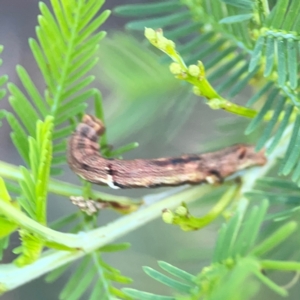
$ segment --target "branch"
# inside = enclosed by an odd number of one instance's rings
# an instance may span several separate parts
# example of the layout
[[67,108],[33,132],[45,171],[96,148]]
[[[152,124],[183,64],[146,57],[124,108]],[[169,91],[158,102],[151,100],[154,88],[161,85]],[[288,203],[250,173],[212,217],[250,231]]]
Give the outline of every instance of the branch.
[[[160,216],[163,209],[167,207],[174,208],[181,204],[183,198],[188,203],[196,200],[211,191],[214,187],[209,185],[203,185],[187,189],[185,188],[174,189],[155,195],[148,195],[144,197],[146,205],[138,211],[123,217],[107,225],[85,233],[81,232],[77,234],[69,234],[61,233],[45,227],[32,220],[20,212],[21,215],[16,215],[17,218],[21,218],[22,225],[36,233],[46,235],[45,237],[52,241],[55,237],[55,242],[59,242],[69,247],[78,248],[74,251],[67,251],[49,250],[43,253],[39,260],[30,265],[20,268],[12,264],[0,265],[0,279],[2,292],[16,288],[26,283],[70,262],[80,258],[112,242],[118,238],[138,228]],[[7,210],[8,204],[0,200],[0,210],[5,209],[4,213],[11,218],[11,210]]]
[[[82,196],[82,187],[75,185],[59,180],[50,179],[49,182],[48,191],[55,194],[68,197],[73,196]],[[142,198],[128,198],[128,197],[112,195],[110,194],[97,191],[93,191],[93,195],[98,198],[104,201],[114,201],[119,203],[122,205],[132,205],[134,204],[139,205],[143,203]],[[0,177],[1,177],[15,181],[19,181],[19,180],[23,179],[22,173],[20,172],[19,168],[11,164],[1,161],[0,162]]]

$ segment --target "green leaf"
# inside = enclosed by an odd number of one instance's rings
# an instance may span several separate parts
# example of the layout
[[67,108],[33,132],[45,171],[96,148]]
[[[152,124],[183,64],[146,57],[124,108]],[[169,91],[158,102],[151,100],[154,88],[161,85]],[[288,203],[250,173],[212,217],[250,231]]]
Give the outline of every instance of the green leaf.
[[273,82],[268,82],[257,92],[248,100],[247,105],[249,107],[253,105],[255,103],[264,95],[274,86]]
[[229,5],[231,5],[238,8],[247,9],[251,9],[253,5],[253,2],[250,0],[220,0],[223,2]]
[[91,1],[87,2],[84,8],[83,13],[83,17],[80,23],[80,28],[79,30],[85,27],[94,17],[98,12],[104,3],[106,1],[102,0],[99,0],[101,1]]
[[9,84],[8,87],[12,95],[14,95],[9,98],[9,101],[11,105],[22,121],[24,125],[28,131],[31,135],[34,135],[35,129],[35,123],[38,119],[38,117],[37,113],[33,107],[30,104],[28,100],[25,96],[16,85],[12,84]]
[[14,261],[15,264],[20,267],[30,264],[36,261],[39,257],[43,247],[43,242],[37,237],[30,233],[25,230],[21,230],[20,233],[21,240],[22,242],[22,246],[20,247],[21,253]]
[[48,109],[42,97],[26,71],[23,67],[18,65],[16,69],[19,77],[21,81],[27,92],[28,93],[43,117],[45,117]]
[[6,90],[2,89],[0,91],[0,99],[4,98],[7,93]]
[[280,137],[281,138],[283,134],[285,129],[287,126],[293,110],[293,106],[291,105],[287,105],[284,115],[283,119],[280,124],[275,135],[271,144],[267,150],[267,153],[268,155],[272,153],[280,141]]
[[101,299],[101,296],[103,299],[103,286],[100,284],[96,284],[93,288],[91,294],[89,298],[89,300],[97,300]]
[[[288,67],[289,79],[290,85],[292,89],[296,89],[297,87],[298,75],[297,77],[298,72],[298,68],[297,51],[297,44],[293,39],[289,39],[287,42],[287,53],[288,61],[287,59]],[[295,0],[294,3],[296,2]]]
[[226,231],[224,231],[223,241],[226,241],[226,246],[219,245],[219,247],[222,247],[222,249],[219,249],[221,257],[219,260],[224,260],[230,257],[231,257],[235,250],[236,242],[237,241],[239,232],[241,228],[241,225],[244,220],[244,218],[246,207],[243,207],[243,211],[242,209],[240,210],[233,216],[228,224],[226,224]]
[[207,78],[209,81],[213,81],[219,78],[220,78],[227,73],[229,69],[233,69],[234,68],[245,59],[243,54],[239,54],[231,60],[226,62],[218,68],[213,72],[208,75]]
[[67,99],[73,96],[81,90],[83,89],[93,81],[94,81],[95,77],[93,76],[89,76],[85,78],[80,82],[79,82],[74,86],[69,89],[70,90],[65,91],[63,95],[61,96],[65,99]]
[[252,54],[251,60],[249,64],[249,72],[255,71],[254,70],[258,65],[262,54],[262,50],[265,42],[265,37],[261,35],[256,43],[255,47]]
[[277,1],[275,8],[273,8],[274,14],[272,11],[272,13],[269,17],[268,24],[270,24],[270,27],[281,28],[282,23],[284,19],[289,3],[289,1],[282,0],[278,0],[280,1]]
[[142,300],[176,300],[176,298],[167,296],[162,296],[149,293],[145,292],[143,292],[128,288],[123,288],[122,291],[127,295],[131,297],[133,297],[133,299]]
[[247,74],[244,78],[239,80],[231,89],[228,94],[229,97],[232,97],[238,94],[249,82],[255,75],[257,72],[259,68],[257,66],[253,71]]
[[231,16],[224,18],[218,22],[221,24],[228,24],[237,23],[252,19],[253,18],[253,14],[241,14],[239,15]]
[[6,187],[5,183],[3,179],[3,178],[0,177],[0,199],[1,199],[6,202],[9,203],[10,203],[11,199]]
[[60,142],[60,143],[53,146],[53,155],[57,154],[58,153],[65,153],[67,148],[67,141],[63,140],[65,141]]
[[265,128],[263,132],[263,133],[258,141],[256,146],[256,150],[258,151],[263,148],[263,147],[267,140],[271,135],[272,131],[276,124],[278,120],[280,115],[283,110],[286,99],[282,96],[277,100],[276,108],[274,110],[273,115],[271,119]]
[[0,86],[4,85],[8,80],[8,76],[6,75],[4,75],[0,77]]
[[125,284],[127,284],[132,283],[132,279],[128,277],[120,275],[118,270],[118,272],[108,273],[105,272],[104,275],[106,279],[114,281],[118,283]]
[[73,249],[75,248],[68,247],[62,244],[54,242],[46,242],[48,241],[44,242],[44,246],[50,248],[58,250],[67,251],[76,251],[79,249]]
[[173,11],[182,6],[182,5],[179,1],[175,0],[176,1],[173,0],[169,1],[159,2],[140,4],[133,4],[129,5],[119,6],[114,9],[114,13],[115,13],[122,16],[145,16],[164,13]]
[[[17,230],[18,226],[18,224],[11,222],[4,217],[0,216],[0,238],[1,240],[6,237],[10,235],[13,232]],[[1,246],[0,248],[1,250]]]
[[223,81],[217,88],[218,92],[221,93],[225,90],[231,86],[232,86],[247,72],[248,68],[248,64],[246,62],[244,65],[239,68],[239,69],[228,76],[228,78]]
[[79,265],[78,265],[76,269],[73,273],[71,277],[60,294],[60,299],[68,299],[68,298],[76,288],[82,277],[82,274],[88,273],[88,271],[87,269],[91,261],[91,257],[89,256],[85,256],[81,261]]
[[235,246],[234,252],[234,256],[242,256],[246,255],[249,250],[253,247],[256,240],[258,236],[261,225],[263,222],[269,205],[267,201],[263,201],[261,205],[253,207],[247,217],[239,234],[238,240]]
[[273,189],[275,187],[286,190],[286,191],[297,192],[299,191],[298,187],[292,182],[284,179],[280,179],[271,177],[262,177],[264,178],[260,178],[257,182],[257,185],[260,187],[269,187]]
[[268,112],[271,108],[274,102],[279,91],[276,89],[274,89],[269,95],[263,107],[251,122],[245,131],[245,135],[246,133],[247,135],[253,132],[260,124],[263,120],[264,117]]
[[214,249],[212,260],[213,263],[218,263],[222,261],[224,259],[223,246],[226,242],[225,237],[226,239],[226,234],[227,228],[226,224],[222,224],[222,225],[219,230],[218,234],[218,238],[216,242],[216,245]]
[[158,261],[159,266],[166,271],[175,276],[190,283],[195,283],[196,277],[189,273],[174,266],[166,262],[162,261]]
[[[297,19],[300,7],[300,2],[296,0],[292,0],[289,7],[287,13],[286,11],[286,15],[289,17],[284,18],[282,29],[287,31],[291,31],[293,28],[293,26]],[[296,26],[295,28],[297,28]]]
[[[71,58],[76,64],[81,65],[83,65],[79,63],[84,59],[85,61],[89,61],[95,59],[91,53],[93,54],[99,47],[99,42],[106,36],[105,32],[102,31],[92,36],[75,52],[71,55]],[[73,69],[72,65],[71,64],[69,71]],[[72,80],[68,78],[67,80],[71,81]],[[69,74],[74,76],[76,74]]]
[[57,126],[74,117],[85,110],[87,106],[87,103],[82,103],[78,105],[69,109],[70,110],[66,111],[55,119],[55,126]]
[[[181,45],[178,45],[177,50],[183,55],[187,55],[194,51],[198,47],[204,44],[205,43],[207,43],[213,38],[214,34],[213,32],[209,31],[210,32],[206,32],[200,35]],[[206,63],[206,69],[210,68],[209,67]],[[223,56],[223,52],[217,54],[222,54]]]
[[61,297],[61,299],[75,300],[80,299],[80,298],[86,291],[91,284],[96,274],[95,273],[95,269],[93,266],[87,270],[86,271],[83,277],[79,280],[80,284],[77,283],[73,290],[71,291],[70,289],[70,294],[65,298]]
[[146,19],[137,21],[133,21],[127,24],[126,27],[127,29],[132,30],[143,31],[145,27],[154,28],[159,28],[164,27],[169,25],[173,25],[179,23],[183,20],[190,17],[190,12],[188,11],[180,11],[171,15],[164,16],[151,19]]
[[[209,294],[207,298],[211,300],[228,299],[251,299],[255,293],[258,289],[258,285],[254,283],[251,279],[251,275],[255,272],[259,265],[255,259],[251,258],[245,258],[239,260],[235,266],[231,270],[227,270],[222,273],[216,274],[214,280],[218,280],[218,285],[216,286],[214,281],[210,284],[213,284],[212,289]],[[204,278],[204,284],[207,284]]]
[[266,77],[270,75],[272,71],[274,63],[275,42],[275,41],[273,36],[268,36],[267,38],[265,55],[266,57],[266,64],[264,74],[265,78]]
[[[72,85],[81,78],[85,75],[95,66],[98,61],[98,58],[95,58],[91,60],[89,56],[88,59],[88,60],[81,59],[76,63],[75,63],[69,71],[70,73],[69,79],[65,82],[67,83],[65,84]],[[93,50],[94,52],[93,54],[98,51],[98,46],[95,46]]]
[[41,48],[35,40],[31,38],[30,40],[29,38],[29,44],[32,52],[40,70],[44,79],[46,84],[51,91],[55,91],[53,79],[51,77],[51,72],[48,68],[47,63],[44,58]]
[[279,39],[281,38],[277,39],[277,43],[278,67],[277,72],[278,70],[278,83],[280,87],[284,86],[286,80],[287,72],[286,53],[286,43],[284,39]]
[[[75,41],[76,45],[77,44],[83,43],[86,39],[90,37],[92,33],[100,27],[110,15],[110,11],[108,10],[106,10],[86,28],[80,34]],[[102,32],[102,36],[104,37],[105,36],[105,32]]]
[[191,289],[191,286],[184,284],[165,275],[149,267],[143,267],[145,273],[157,281],[168,286],[177,291],[184,293],[189,293]]
[[[299,161],[292,175],[292,181],[297,182],[298,180],[299,182],[300,177],[300,166]],[[298,186],[299,184],[299,183],[298,181]]]
[[251,254],[255,256],[260,256],[266,253],[271,250],[278,245],[283,241],[289,237],[296,229],[297,227],[297,223],[292,221],[284,225],[277,230],[272,235],[262,242],[251,251]]
[[181,37],[185,37],[189,35],[193,34],[193,32],[198,32],[199,28],[201,25],[201,23],[196,22],[194,23],[187,23],[187,24],[174,29],[165,31],[166,35],[170,39],[177,39]]
[[57,130],[53,133],[53,139],[56,140],[60,139],[65,138],[71,135],[72,131],[74,131],[75,127],[74,125],[69,125]]

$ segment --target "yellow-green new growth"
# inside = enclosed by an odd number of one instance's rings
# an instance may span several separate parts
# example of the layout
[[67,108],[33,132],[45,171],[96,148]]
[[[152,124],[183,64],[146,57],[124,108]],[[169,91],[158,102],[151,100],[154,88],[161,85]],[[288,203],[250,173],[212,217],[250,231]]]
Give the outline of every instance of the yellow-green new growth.
[[[46,212],[47,194],[50,171],[52,156],[52,142],[53,120],[53,116],[47,116],[44,122],[38,120],[36,124],[36,137],[28,137],[29,145],[30,170],[24,167],[20,167],[24,178],[19,182],[22,189],[22,195],[20,199],[21,205],[30,217],[41,224],[46,225]],[[23,245],[14,250],[21,255],[13,262],[19,266],[23,266],[31,263],[38,259],[42,250],[44,245],[44,241],[34,234],[25,229],[20,229],[20,236]]]
[[173,61],[169,67],[171,73],[178,79],[186,81],[193,85],[193,91],[196,95],[205,97],[208,105],[214,109],[222,109],[235,114],[246,117],[253,118],[257,113],[256,111],[242,106],[237,105],[221,97],[211,85],[205,76],[205,69],[203,63],[200,61],[187,67],[181,56],[176,50],[176,46],[174,42],[164,37],[162,29],[154,30],[150,28],[145,28],[145,36],[151,44],[168,55]]
[[196,230],[202,228],[206,226],[212,222],[219,216],[223,213],[226,208],[233,200],[239,190],[239,185],[234,185],[230,187],[216,204],[207,214],[201,217],[196,217],[190,214],[189,210],[185,203],[183,203],[175,209],[175,213],[168,209],[163,210],[162,217],[163,221],[168,224],[172,224],[180,226],[181,230],[188,231]]
[[[8,218],[0,213],[0,239],[5,237],[17,229],[17,224],[8,219]],[[1,201],[4,201],[8,203],[17,209],[20,210],[20,208],[17,201],[12,201],[12,200],[7,190],[4,180],[0,177],[0,197]]]

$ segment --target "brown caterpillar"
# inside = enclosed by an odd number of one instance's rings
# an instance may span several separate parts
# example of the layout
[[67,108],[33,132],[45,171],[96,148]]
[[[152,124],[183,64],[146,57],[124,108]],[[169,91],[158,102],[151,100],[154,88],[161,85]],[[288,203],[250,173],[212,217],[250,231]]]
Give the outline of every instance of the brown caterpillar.
[[264,151],[256,152],[253,146],[244,144],[238,144],[218,151],[195,155],[183,155],[179,157],[173,157],[153,159],[139,159],[131,160],[111,159],[103,158],[99,152],[100,148],[98,142],[98,137],[106,131],[103,123],[98,119],[90,115],[84,115],[82,122],[77,127],[68,142],[68,151],[67,155],[70,168],[81,177],[90,182],[102,185],[106,185],[112,188],[152,188],[166,186],[176,186],[186,184],[210,183],[210,184],[222,182],[224,178],[229,176],[240,170],[253,166],[264,165],[266,161]]

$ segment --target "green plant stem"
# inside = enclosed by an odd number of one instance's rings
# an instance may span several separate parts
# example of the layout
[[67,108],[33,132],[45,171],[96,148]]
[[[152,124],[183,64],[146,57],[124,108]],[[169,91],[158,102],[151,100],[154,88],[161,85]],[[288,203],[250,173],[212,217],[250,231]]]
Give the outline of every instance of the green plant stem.
[[[40,234],[49,238],[54,237],[55,243],[58,236],[60,241],[72,247],[77,247],[81,249],[77,251],[66,251],[50,250],[43,253],[40,259],[32,264],[22,268],[18,268],[13,264],[0,265],[0,275],[1,289],[11,290],[41,276],[46,273],[77,259],[111,242],[116,239],[156,218],[161,215],[161,210],[167,207],[171,209],[177,207],[183,200],[188,203],[200,198],[201,196],[210,191],[213,187],[206,185],[191,188],[170,196],[170,191],[176,192],[179,190],[173,189],[167,192],[155,195],[149,195],[144,197],[145,203],[152,205],[126,216],[125,216],[110,224],[87,233],[80,233],[75,235],[69,234],[65,234],[51,230],[30,219],[20,212],[21,219],[27,217],[23,221],[25,226],[32,228],[33,232],[37,227]],[[285,131],[281,142],[268,158],[268,161],[265,166],[253,168],[247,171],[243,178],[241,193],[244,193],[252,189],[257,178],[261,178],[265,174],[274,166],[277,158],[282,156],[286,149],[291,132],[293,128],[291,124]],[[70,194],[80,195],[82,188],[69,184],[51,180],[49,187],[49,191],[57,194],[69,196]],[[0,176],[16,181],[22,178],[18,168],[12,165],[0,161]],[[238,204],[238,210],[243,209],[247,206],[248,201],[244,196]],[[16,210],[11,208],[6,202],[9,212],[17,218],[15,214]],[[125,201],[133,201],[125,197],[113,197]],[[100,194],[108,199],[111,195],[100,193],[96,194]],[[0,211],[5,206],[1,200]],[[270,139],[267,144],[273,142]],[[161,202],[152,203],[159,200]]]
[[0,209],[1,213],[7,217],[10,221],[16,224],[20,225],[20,227],[28,230],[29,232],[34,233],[44,240],[51,242],[55,242],[66,246],[72,248],[78,247],[76,235],[72,234],[63,233],[56,231],[44,226],[30,218],[23,212],[15,208],[4,200],[0,198]]
[[[48,191],[55,194],[64,196],[68,197],[73,196],[82,196],[82,186],[74,185],[66,182],[50,179],[49,182]],[[97,191],[93,191],[93,195],[98,198],[104,201],[114,201],[119,203],[123,205],[139,205],[143,203],[142,198],[136,199],[120,196],[113,195]],[[22,179],[22,175],[18,167],[15,166],[2,161],[0,161],[0,177],[1,177],[15,181],[18,181]]]
[[200,96],[205,97],[209,106],[213,109],[222,109],[226,111],[237,115],[242,116],[249,118],[253,118],[257,115],[257,111],[243,106],[238,105],[220,96],[205,77],[195,77],[188,74],[188,67],[183,67],[184,72],[186,72],[184,76],[179,75],[175,77],[179,78],[178,79],[186,81],[190,83],[200,91]]
[[145,36],[151,44],[168,55],[175,63],[170,65],[170,71],[174,74],[177,79],[185,81],[191,83],[196,89],[195,93],[200,96],[204,96],[207,100],[207,104],[213,109],[222,109],[231,113],[242,116],[250,118],[254,118],[257,113],[255,110],[232,103],[232,102],[221,97],[217,92],[211,85],[205,76],[205,70],[204,66],[201,61],[198,61],[198,65],[192,65],[188,67],[186,65],[180,54],[176,51],[176,47],[174,42],[164,37],[162,30],[155,31],[150,28],[145,28]]
[[174,194],[170,195],[170,193],[175,193],[174,189],[160,194],[146,196],[144,200],[152,205],[146,206],[138,211],[129,215],[123,217],[105,226],[90,231],[86,233],[81,232],[77,234],[66,234],[55,231],[45,227],[32,220],[20,212],[17,214],[15,209],[11,209],[11,206],[3,201],[0,201],[0,211],[5,210],[4,212],[8,217],[21,222],[23,226],[40,235],[42,235],[47,239],[51,239],[70,247],[79,249],[76,251],[69,251],[51,250],[44,252],[39,260],[30,265],[20,268],[17,267],[13,264],[0,265],[0,281],[7,291],[22,285],[27,282],[39,277],[48,272],[64,265],[98,249],[112,242],[116,239],[140,227],[161,215],[162,210],[167,207],[171,208],[175,208],[181,203],[183,198],[187,203],[198,199],[205,194],[211,191],[215,187],[208,185],[202,185],[196,187],[188,188]]
[[271,269],[285,271],[291,272],[292,271],[300,271],[300,263],[296,262],[283,261],[267,260],[261,260],[260,262],[260,266],[264,269]]
[[221,98],[216,98],[208,101],[207,104],[213,109],[222,109],[233,114],[249,118],[253,118],[257,115],[257,111],[249,108],[238,105],[230,101],[220,97]]
[[270,236],[266,239],[260,244],[255,247],[251,252],[251,254],[256,256],[260,256],[271,250],[276,246],[278,245],[296,230],[297,226],[297,222],[291,221],[281,227]]
[[288,293],[285,289],[280,287],[272,281],[266,276],[264,275],[259,271],[254,271],[255,276],[262,282],[272,290],[279,294],[280,295],[284,297],[285,297],[289,294]]
[[[180,226],[182,230],[188,231],[201,229],[209,224],[224,212],[225,209],[236,195],[239,191],[239,185],[235,184],[230,186],[217,203],[207,214],[201,217],[195,217],[190,214],[185,204],[176,209],[174,214],[169,210],[167,210],[167,214],[172,214],[172,223]],[[183,214],[178,213],[178,209],[180,210],[182,208],[186,208],[186,212]]]
[[[103,100],[101,92],[98,90],[97,89],[94,98],[95,115],[102,121],[105,126],[104,110],[103,107]],[[101,149],[107,147],[108,141],[106,130],[101,136],[100,141],[100,145]]]

